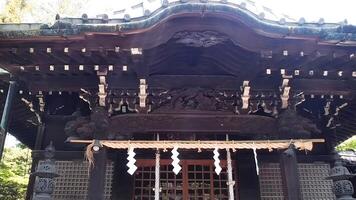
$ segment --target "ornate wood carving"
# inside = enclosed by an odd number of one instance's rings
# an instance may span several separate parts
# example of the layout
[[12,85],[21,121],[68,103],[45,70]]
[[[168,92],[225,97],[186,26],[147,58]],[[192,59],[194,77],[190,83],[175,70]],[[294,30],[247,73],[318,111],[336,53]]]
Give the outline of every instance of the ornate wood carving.
[[[81,116],[79,112],[74,113],[71,120],[66,124],[65,129],[66,134],[70,137],[91,138],[124,139],[130,138],[136,133],[145,133],[149,134],[156,133],[207,133],[213,134],[226,133],[247,135],[252,138],[276,139],[297,138],[309,138],[314,134],[319,134],[320,132],[316,125],[312,121],[297,114],[296,110],[290,108],[286,110],[280,108],[280,99],[277,93],[261,91],[250,91],[251,98],[247,109],[243,113],[241,98],[242,92],[239,87],[235,90],[229,90],[194,87],[183,88],[166,90],[162,89],[152,88],[147,91],[147,106],[150,112],[143,114],[138,114],[139,100],[139,96],[138,89],[116,90],[110,90],[107,101],[109,106],[100,108],[94,107],[90,116]],[[293,98],[293,102],[301,99],[298,95]]]
[[90,138],[104,138],[107,136],[109,125],[109,121],[108,114],[105,108],[100,107],[96,107],[92,109],[92,112],[90,116],[81,116],[80,111],[73,113],[74,120],[68,121],[65,126],[64,130],[67,136],[71,137]]
[[215,45],[220,44],[228,40],[228,37],[220,33],[213,31],[205,31],[199,32],[187,31],[183,31],[175,34],[173,37],[174,38],[176,43],[185,44],[183,45],[194,47],[210,47]]
[[126,139],[131,138],[134,133],[142,134],[165,133],[179,134],[183,133],[212,134],[237,134],[248,137],[252,139],[261,138],[267,139],[304,138],[309,138],[313,133],[321,133],[314,124],[309,120],[299,116],[293,111],[288,110],[281,114],[278,119],[271,117],[255,115],[242,115],[217,113],[203,114],[198,113],[192,114],[184,113],[180,114],[176,113],[154,114],[128,114],[113,116],[109,118],[102,111],[94,109],[94,113],[90,116],[86,117],[77,116],[74,120],[68,122],[65,127],[66,134],[71,137],[90,138],[121,139]]
[[211,111],[226,112],[234,113],[236,104],[236,94],[229,94],[225,92],[216,90],[196,87],[197,88],[190,88],[174,89],[166,91],[161,92],[156,95],[152,95],[151,102],[153,106],[152,112],[162,113],[173,112],[177,113],[190,112],[207,112]]
[[292,109],[288,109],[281,113],[281,114],[277,120],[278,132],[280,133],[280,137],[285,138],[309,138],[313,134],[317,134],[321,133],[321,132],[313,122],[309,119],[301,116],[297,114],[296,110]]
[[131,89],[124,89],[120,90],[113,90],[109,92],[108,100],[110,105],[109,104],[109,109],[108,111],[110,116],[121,114],[136,113],[139,102],[138,91]]

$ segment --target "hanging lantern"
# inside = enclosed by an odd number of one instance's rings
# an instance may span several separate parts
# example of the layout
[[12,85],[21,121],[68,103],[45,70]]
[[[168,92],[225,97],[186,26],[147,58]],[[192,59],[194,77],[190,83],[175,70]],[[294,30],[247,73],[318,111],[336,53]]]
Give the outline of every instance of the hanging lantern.
[[218,176],[222,170],[221,165],[220,167],[220,162],[219,155],[220,155],[218,151],[218,148],[215,148],[213,152],[214,154],[213,159],[214,157],[214,161],[215,171]]
[[172,164],[173,168],[173,172],[177,175],[180,171],[182,169],[180,165],[179,164],[180,161],[178,157],[179,153],[178,150],[177,152],[178,147],[174,147],[171,152],[172,153],[172,157],[171,155],[172,160],[173,160],[171,164]]
[[134,148],[131,148],[131,146],[128,150],[128,155],[127,159],[129,162],[127,163],[127,167],[128,167],[130,168],[126,171],[131,175],[133,175],[136,170],[137,170],[137,166],[135,165],[136,159],[133,157],[137,154],[134,152]]
[[335,152],[334,156],[336,160],[333,168],[331,169],[329,177],[326,177],[327,180],[332,180],[333,182],[333,191],[337,199],[338,200],[354,200],[356,199],[351,196],[354,194],[354,190],[353,185],[350,179],[356,176],[356,174],[351,174],[349,170],[344,166],[340,157],[340,155]]

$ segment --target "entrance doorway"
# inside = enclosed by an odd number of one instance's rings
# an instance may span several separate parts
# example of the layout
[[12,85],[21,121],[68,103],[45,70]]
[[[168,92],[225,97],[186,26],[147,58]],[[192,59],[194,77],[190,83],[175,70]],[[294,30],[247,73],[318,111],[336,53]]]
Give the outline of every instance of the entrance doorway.
[[[228,185],[226,184],[228,180],[226,169],[226,162],[224,159],[220,164],[223,169],[219,176],[214,172],[214,164],[213,160],[181,160],[180,164],[182,168],[181,172],[177,175],[174,174],[172,170],[173,168],[171,164],[172,160],[161,160],[160,165],[160,187],[161,185],[160,199],[165,200],[181,200],[185,199],[196,200],[228,200]],[[135,174],[134,189],[135,192],[134,197],[135,200],[154,200],[154,189],[153,191],[155,180],[155,160],[137,160],[136,164],[138,168]],[[236,180],[235,174],[233,169],[234,179]]]

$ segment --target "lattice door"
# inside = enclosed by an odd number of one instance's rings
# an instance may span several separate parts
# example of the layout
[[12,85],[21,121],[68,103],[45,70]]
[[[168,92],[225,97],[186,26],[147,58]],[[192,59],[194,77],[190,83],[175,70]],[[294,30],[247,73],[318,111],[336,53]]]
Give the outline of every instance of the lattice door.
[[[161,182],[160,180],[161,192],[161,199],[182,199],[183,195],[183,182],[182,173],[175,175],[172,171],[173,167],[170,165],[160,165],[160,174]],[[154,199],[154,190],[153,190],[155,183],[155,167],[151,165],[147,167],[150,163],[146,161],[144,166],[139,167],[135,174],[135,195],[134,199],[141,200],[149,200]]]
[[[223,200],[228,199],[228,192],[226,166],[226,162],[222,161],[223,170],[219,176],[215,174],[212,160],[185,160],[181,161],[182,171],[176,176],[172,171],[172,167],[170,164],[171,160],[161,160],[160,173],[160,187],[161,185],[160,199],[165,200],[181,200],[185,199],[196,200],[212,200],[210,199]],[[154,190],[153,192],[155,177],[155,173],[154,160],[138,160],[137,164],[139,167],[135,174],[135,193],[134,200],[150,200],[154,199]]]

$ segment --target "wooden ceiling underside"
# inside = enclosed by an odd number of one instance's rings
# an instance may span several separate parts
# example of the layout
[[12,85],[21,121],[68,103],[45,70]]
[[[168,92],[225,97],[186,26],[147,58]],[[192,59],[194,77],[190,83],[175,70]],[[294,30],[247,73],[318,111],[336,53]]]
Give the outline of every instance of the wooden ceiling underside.
[[[16,96],[11,110],[10,117],[10,124],[8,132],[17,138],[21,142],[31,148],[33,148],[35,143],[36,138],[37,126],[37,120],[35,114],[29,110],[28,106],[22,101],[20,96]],[[5,103],[7,91],[8,83],[1,81],[0,83],[2,90],[0,97],[0,110],[2,114]]]

